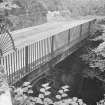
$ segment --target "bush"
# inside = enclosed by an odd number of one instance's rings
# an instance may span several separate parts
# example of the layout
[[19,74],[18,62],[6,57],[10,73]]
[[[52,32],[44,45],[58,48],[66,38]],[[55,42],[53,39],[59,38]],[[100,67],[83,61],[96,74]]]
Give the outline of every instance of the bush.
[[69,93],[69,86],[67,85],[63,86],[57,91],[56,95],[52,97],[51,95],[52,93],[50,90],[51,88],[49,83],[42,84],[40,90],[40,94],[39,92],[38,96],[33,96],[33,92],[31,84],[28,82],[24,82],[24,84],[20,87],[17,88],[13,87],[12,90],[13,95],[12,93],[13,104],[16,105],[86,105],[83,101],[82,99],[78,99],[77,97],[70,98],[67,93],[68,91]]

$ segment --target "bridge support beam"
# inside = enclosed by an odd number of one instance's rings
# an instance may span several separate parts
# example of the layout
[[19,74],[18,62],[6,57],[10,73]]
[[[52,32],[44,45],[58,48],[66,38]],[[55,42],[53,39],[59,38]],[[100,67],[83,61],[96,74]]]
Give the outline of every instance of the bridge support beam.
[[28,72],[28,46],[26,46],[25,49],[25,62],[26,72]]

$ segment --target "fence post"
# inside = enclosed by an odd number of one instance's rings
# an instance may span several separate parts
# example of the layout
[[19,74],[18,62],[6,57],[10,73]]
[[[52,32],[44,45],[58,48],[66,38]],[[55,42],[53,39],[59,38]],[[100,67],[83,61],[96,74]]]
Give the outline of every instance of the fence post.
[[28,46],[26,46],[25,49],[25,66],[26,70],[24,71],[28,72]]
[[88,36],[90,33],[91,25],[91,21],[89,22],[88,31]]
[[82,35],[82,23],[80,26],[80,38]]
[[49,68],[52,69],[53,64],[53,60],[52,60],[54,56],[54,36],[52,36],[51,39],[51,59],[49,64]]
[[51,45],[51,60],[53,58],[54,50],[54,36],[52,36]]
[[0,50],[0,63],[1,65],[1,61],[3,54],[1,48]]
[[67,31],[69,31],[68,34],[68,46],[70,43],[70,29]]
[[6,75],[3,67],[0,65],[0,85],[1,83],[0,88],[0,105],[12,105],[12,101],[10,91],[9,86],[7,82]]

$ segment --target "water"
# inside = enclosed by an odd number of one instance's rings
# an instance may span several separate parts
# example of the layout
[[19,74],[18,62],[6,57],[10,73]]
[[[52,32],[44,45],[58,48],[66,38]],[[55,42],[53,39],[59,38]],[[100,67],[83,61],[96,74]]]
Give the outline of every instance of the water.
[[80,55],[81,51],[80,49],[79,51],[77,51],[73,54],[71,55],[61,62],[54,67],[52,71],[51,69],[50,72],[46,74],[46,76],[39,81],[38,82],[37,87],[36,87],[39,92],[39,86],[43,83],[50,82],[52,86],[51,86],[53,90],[53,94],[55,91],[55,90],[59,89],[61,86],[66,84],[70,86],[70,92],[68,93],[70,97],[77,97],[83,99],[83,101],[87,103],[87,105],[96,105],[96,101],[97,103],[101,98],[102,100],[103,94],[102,82],[95,78],[91,78],[83,76],[83,70],[88,69],[90,68],[79,58],[79,53]]
[[[57,68],[64,70],[63,74],[64,72],[65,76],[66,74],[71,76],[71,73],[74,78],[73,79],[73,84],[71,84],[72,90],[70,94],[72,95],[70,96],[75,96],[83,99],[85,103],[86,101],[87,105],[96,105],[96,101],[97,102],[101,99],[103,98],[103,91],[104,91],[102,86],[102,82],[100,81],[96,78],[91,78],[83,76],[83,70],[88,69],[90,68],[79,58],[79,55],[81,51],[80,50],[71,55],[66,59],[60,63],[56,65],[56,69]],[[68,78],[64,78],[66,79],[62,81],[66,81],[67,84],[70,84]],[[67,75],[66,77],[68,77]]]

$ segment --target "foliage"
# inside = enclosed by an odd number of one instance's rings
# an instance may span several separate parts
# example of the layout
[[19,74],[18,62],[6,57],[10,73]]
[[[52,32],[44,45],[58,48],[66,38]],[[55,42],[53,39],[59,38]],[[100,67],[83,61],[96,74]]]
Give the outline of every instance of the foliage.
[[42,84],[40,90],[40,92],[38,96],[33,96],[33,93],[31,84],[28,82],[23,82],[25,83],[21,86],[23,87],[20,87],[12,89],[14,94],[13,98],[14,102],[13,100],[14,105],[86,105],[83,101],[82,99],[78,99],[77,97],[69,98],[68,94],[67,93],[69,90],[69,86],[67,85],[63,86],[59,89],[54,97],[51,96],[51,94],[52,94],[50,90],[51,88],[49,83]]
[[4,93],[5,93],[5,92],[8,88],[8,86],[5,73],[4,70],[4,69],[0,64],[0,95]]
[[82,60],[86,62],[89,66],[89,67],[94,68],[100,68],[98,69],[102,72],[104,72],[105,68],[105,57],[104,59],[102,55],[104,54],[102,53],[99,54],[92,50],[87,52],[89,53],[87,54],[83,54],[82,56]]
[[98,102],[97,101],[97,105],[105,105],[105,95],[104,93],[104,98]]
[[11,1],[5,1],[1,3],[0,4],[0,24],[1,22],[0,27],[0,33],[4,32],[5,29],[10,29],[12,26],[13,25],[11,21],[10,20],[9,18],[8,20],[8,15],[9,15],[7,11],[14,9],[16,9],[20,7],[18,6]]
[[[87,52],[82,55],[81,56],[82,60],[86,62],[90,67],[95,69],[96,71],[95,67],[96,68],[99,68],[97,70],[102,71],[100,72],[104,72],[105,70],[105,34],[103,33],[102,35],[93,37],[92,39],[88,39],[89,44],[88,47],[87,45],[85,49],[86,51]],[[97,43],[97,47],[96,45]]]
[[12,2],[10,1],[6,1],[8,2],[4,2],[0,3],[0,9],[11,10],[13,8],[19,8],[19,6],[18,6]]
[[14,0],[14,3],[20,6],[20,8],[18,9],[13,9],[9,12],[10,14],[10,16],[8,18],[12,21],[13,25],[13,29],[11,30],[15,30],[29,27],[41,24],[46,22],[46,15],[47,11],[45,7],[38,1],[34,0]]
[[46,4],[46,8],[47,7],[49,11],[53,11],[60,10],[58,11],[65,10],[69,10],[71,12],[71,16],[79,16],[77,15],[82,16],[96,14],[102,14],[102,11],[104,14],[104,4],[103,6],[104,0],[96,0],[98,1],[94,0],[64,0],[66,1],[62,0],[55,0],[51,1],[47,0],[40,0],[40,2],[44,4],[45,6]]
[[[13,8],[6,12],[10,14],[8,18],[10,19],[13,24],[13,26],[12,30],[16,30],[19,29],[33,26],[45,23],[46,21],[47,23],[47,17],[46,15],[48,11],[58,11],[62,14],[63,11],[69,11],[68,14],[69,20],[72,16],[74,18],[79,16],[96,15],[104,15],[105,13],[105,11],[104,0],[96,0],[98,1],[94,0],[12,0],[14,4],[14,5],[14,6],[12,4],[12,6]],[[20,7],[21,8],[16,9],[13,7],[15,6],[16,6],[16,5]],[[9,8],[8,5],[6,8],[10,9]]]
[[[80,56],[85,63],[89,66],[89,69],[84,71],[83,73],[88,76],[93,78],[95,77],[100,80],[103,81],[105,81],[105,35],[104,28],[103,29],[103,30],[94,34],[93,36],[89,38],[87,42],[88,42],[83,49],[84,50],[86,51]],[[99,25],[103,27],[105,26],[102,26],[101,24]]]

